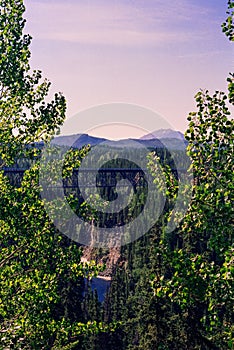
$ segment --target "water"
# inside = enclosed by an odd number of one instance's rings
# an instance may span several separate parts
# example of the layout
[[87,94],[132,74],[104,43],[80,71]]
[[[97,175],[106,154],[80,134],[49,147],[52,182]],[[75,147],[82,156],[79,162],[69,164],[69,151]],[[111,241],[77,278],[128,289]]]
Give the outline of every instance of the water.
[[105,297],[106,292],[108,288],[110,285],[111,280],[110,279],[106,279],[101,277],[94,277],[96,278],[92,278],[91,283],[91,288],[93,292],[96,288],[98,295],[98,300],[101,302],[103,302]]

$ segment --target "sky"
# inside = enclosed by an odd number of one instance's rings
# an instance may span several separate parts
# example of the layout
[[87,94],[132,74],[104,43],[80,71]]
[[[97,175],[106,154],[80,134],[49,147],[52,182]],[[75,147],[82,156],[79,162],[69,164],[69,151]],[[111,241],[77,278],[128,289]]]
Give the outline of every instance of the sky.
[[[84,0],[25,0],[26,10],[25,17],[27,21],[25,31],[33,36],[31,47],[32,56],[31,65],[33,69],[41,69],[43,73],[52,83],[52,93],[62,91],[67,100],[67,118],[69,119],[81,111],[97,105],[120,102],[142,106],[154,111],[164,118],[175,129],[184,132],[188,126],[187,117],[189,112],[196,110],[194,95],[201,89],[208,89],[211,93],[217,90],[226,90],[226,78],[233,69],[233,46],[223,34],[220,27],[226,16],[226,0],[220,0]],[[107,126],[95,129],[90,133],[94,135],[115,138],[118,133],[124,134],[124,130]],[[128,129],[129,137],[141,136],[141,132],[134,127]],[[71,133],[79,132],[79,126],[77,130],[71,130]],[[98,124],[98,117],[94,124]]]

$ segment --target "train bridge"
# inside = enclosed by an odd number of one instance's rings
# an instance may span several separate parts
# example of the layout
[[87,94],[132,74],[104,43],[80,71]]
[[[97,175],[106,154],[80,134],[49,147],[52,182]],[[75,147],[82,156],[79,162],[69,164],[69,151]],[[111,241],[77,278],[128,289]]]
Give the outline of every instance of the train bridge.
[[[98,169],[92,168],[82,168],[78,169],[73,169],[71,176],[67,177],[62,180],[64,190],[65,189],[75,189],[85,187],[94,187],[101,188],[116,187],[119,180],[126,179],[130,182],[133,187],[140,186],[144,186],[147,184],[145,175],[148,170],[139,168],[102,168]],[[23,168],[18,168],[4,167],[2,169],[5,175],[9,177],[11,184],[15,186],[20,187],[25,171],[29,169]],[[79,183],[79,175],[84,180]],[[128,186],[126,183],[119,186]],[[93,180],[95,176],[95,182]]]
[[[74,169],[69,177],[63,178],[62,183],[64,189],[73,189],[94,187],[101,188],[115,188],[120,180],[127,179],[128,183],[126,181],[119,184],[119,186],[127,187],[131,184],[135,190],[136,187],[147,187],[147,178],[146,174],[149,174],[149,170],[140,168],[101,168],[97,169],[93,168],[77,168],[79,169]],[[20,187],[22,179],[26,170],[30,170],[27,168],[19,168],[3,167],[2,169],[5,175],[9,176],[10,182],[13,186]],[[171,169],[177,178],[178,173],[187,173],[187,169]],[[53,187],[52,185],[49,187]]]

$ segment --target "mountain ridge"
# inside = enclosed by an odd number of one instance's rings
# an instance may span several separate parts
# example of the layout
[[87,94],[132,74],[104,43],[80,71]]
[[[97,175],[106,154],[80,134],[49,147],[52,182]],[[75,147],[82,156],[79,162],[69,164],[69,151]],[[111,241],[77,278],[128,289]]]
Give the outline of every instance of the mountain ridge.
[[165,147],[171,149],[181,149],[186,146],[186,142],[183,134],[179,131],[175,131],[171,129],[160,129],[145,135],[137,139],[133,138],[122,139],[118,140],[111,140],[104,138],[92,136],[88,134],[82,134],[62,135],[58,136],[53,139],[52,144],[63,146],[67,146],[75,148],[81,148],[88,144],[92,147],[101,144],[116,147],[134,147],[138,148],[143,146],[149,148],[163,148]]
[[146,140],[158,138],[156,139],[167,139],[171,138],[176,139],[185,140],[184,135],[182,132],[170,129],[159,129],[145,135],[139,138],[142,140]]

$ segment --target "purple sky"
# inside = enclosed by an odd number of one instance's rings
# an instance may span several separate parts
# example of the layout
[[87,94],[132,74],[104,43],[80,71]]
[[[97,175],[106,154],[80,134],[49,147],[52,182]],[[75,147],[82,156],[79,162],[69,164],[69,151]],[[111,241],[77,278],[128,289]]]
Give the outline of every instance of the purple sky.
[[[52,91],[62,91],[67,99],[68,106],[67,117],[71,117],[80,111],[95,105],[112,102],[121,102],[132,103],[147,107],[159,113],[177,130],[185,131],[187,124],[186,118],[189,112],[195,110],[194,94],[201,88],[207,88],[212,92],[216,90],[226,90],[226,79],[228,72],[233,70],[233,48],[221,31],[220,26],[226,15],[226,1],[222,0],[127,0],[100,0],[72,0],[64,1],[26,0],[26,31],[33,36],[31,67],[43,70],[45,77],[52,81]],[[96,135],[114,138],[112,129],[107,127],[100,131],[96,131]]]

